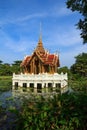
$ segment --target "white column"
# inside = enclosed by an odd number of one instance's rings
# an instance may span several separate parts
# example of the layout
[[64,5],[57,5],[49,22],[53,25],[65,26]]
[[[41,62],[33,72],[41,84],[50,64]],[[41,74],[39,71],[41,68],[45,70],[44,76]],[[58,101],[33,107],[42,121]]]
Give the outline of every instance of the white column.
[[28,89],[30,84],[28,83],[27,83],[27,87]]
[[43,81],[42,86],[42,88],[44,88],[44,84],[45,85]]
[[55,83],[53,83],[53,88],[55,88]]
[[46,83],[46,89],[48,87],[48,83]]
[[13,79],[12,84],[14,87],[15,85],[15,81]]
[[34,88],[37,88],[37,82],[34,82]]
[[18,83],[18,86],[23,87],[23,84],[20,80]]

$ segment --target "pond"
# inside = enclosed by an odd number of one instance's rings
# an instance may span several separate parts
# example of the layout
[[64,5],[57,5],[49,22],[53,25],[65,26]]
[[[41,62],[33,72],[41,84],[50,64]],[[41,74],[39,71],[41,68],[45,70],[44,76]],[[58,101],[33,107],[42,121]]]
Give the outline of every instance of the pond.
[[0,130],[6,129],[6,130],[8,129],[9,130],[11,126],[12,129],[15,128],[11,122],[13,122],[15,119],[16,118],[14,114],[9,111],[9,109],[14,108],[18,109],[20,112],[20,109],[23,103],[24,99],[28,99],[32,100],[30,99],[35,98],[40,96],[44,96],[46,98],[51,97],[52,99],[53,95],[61,93],[61,94],[68,91],[68,87],[64,89],[62,89],[60,90],[55,88],[53,89],[46,88],[44,89],[37,89],[21,88],[14,88],[8,91],[4,92],[0,92],[0,108],[1,106],[2,110],[6,110],[4,112],[0,112],[1,116],[0,117]]
[[24,98],[28,98],[29,100],[30,97],[40,95],[45,97],[46,98],[49,96],[53,96],[51,95],[62,93],[60,94],[67,92],[68,91],[68,87],[65,88],[60,90],[61,89],[55,89],[57,88],[52,89],[48,88],[40,89],[36,89],[22,88],[18,87],[20,88],[18,88],[14,87],[16,88],[11,88],[13,89],[5,92],[2,92],[0,95],[0,106],[2,106],[4,108],[9,108],[9,106],[13,106],[20,107],[20,106],[22,103],[22,99]]

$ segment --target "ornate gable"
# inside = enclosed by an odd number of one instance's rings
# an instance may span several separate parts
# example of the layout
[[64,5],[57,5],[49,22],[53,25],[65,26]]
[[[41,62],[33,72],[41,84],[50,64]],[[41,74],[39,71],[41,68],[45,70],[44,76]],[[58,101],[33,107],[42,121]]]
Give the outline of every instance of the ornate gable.
[[40,37],[38,44],[36,48],[31,56],[26,56],[23,61],[22,60],[21,67],[25,68],[24,69],[24,72],[37,74],[40,73],[46,72],[48,73],[52,73],[57,72],[57,67],[59,67],[59,57],[55,54],[51,54],[47,51],[45,50],[43,46],[42,40]]

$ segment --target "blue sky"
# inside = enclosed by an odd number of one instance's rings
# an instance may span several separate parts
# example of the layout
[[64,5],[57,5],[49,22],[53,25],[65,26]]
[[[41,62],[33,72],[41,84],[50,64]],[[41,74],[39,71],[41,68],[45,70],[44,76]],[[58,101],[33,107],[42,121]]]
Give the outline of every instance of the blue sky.
[[57,53],[59,54],[60,58],[60,63],[61,67],[66,66],[70,67],[75,61],[75,56],[83,52],[87,52],[87,45],[83,45],[82,43],[82,39],[80,37],[80,31],[76,29],[75,25],[78,21],[81,16],[76,12],[72,13],[69,9],[66,8],[66,3],[65,5],[66,0],[0,0],[0,60],[1,60],[6,63],[13,63],[13,61],[17,60],[21,60],[27,55],[31,55],[38,42],[40,31],[40,23],[42,23],[42,39],[44,47],[52,53],[58,52]]

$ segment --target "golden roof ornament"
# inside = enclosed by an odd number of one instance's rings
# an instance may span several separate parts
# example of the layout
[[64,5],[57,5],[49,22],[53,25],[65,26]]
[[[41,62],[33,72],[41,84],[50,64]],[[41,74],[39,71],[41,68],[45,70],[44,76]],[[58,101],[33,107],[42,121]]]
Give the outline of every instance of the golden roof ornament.
[[45,52],[45,50],[43,46],[42,39],[42,31],[41,22],[40,24],[40,32],[38,44],[36,48],[36,51],[43,52]]

